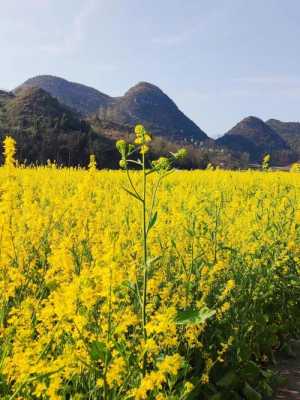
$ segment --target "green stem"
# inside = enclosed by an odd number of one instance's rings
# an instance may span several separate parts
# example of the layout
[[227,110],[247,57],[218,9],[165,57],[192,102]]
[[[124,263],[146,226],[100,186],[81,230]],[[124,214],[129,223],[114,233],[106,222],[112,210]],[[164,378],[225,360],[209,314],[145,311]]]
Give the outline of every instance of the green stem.
[[142,200],[141,197],[137,191],[132,181],[128,168],[126,168],[126,172],[127,174],[128,180],[132,189],[136,195],[139,200]]
[[109,351],[108,347],[110,342],[111,336],[111,325],[112,305],[112,300],[111,302],[112,294],[112,272],[111,267],[109,273],[110,271],[109,277],[110,281],[109,290],[109,309],[108,322],[107,341],[105,358],[104,373],[104,400],[108,400],[108,386],[107,381],[108,361],[108,351]]
[[148,216],[150,221],[152,217],[155,204],[156,196],[158,188],[164,176],[160,176],[162,177],[159,177],[156,183],[155,187],[153,191],[151,204],[149,216]]
[[[143,299],[142,310],[142,327],[144,340],[146,341],[147,337],[146,328],[147,318],[146,314],[147,298],[147,281],[148,277],[147,256],[147,238],[146,215],[147,207],[146,196],[146,191],[147,179],[145,167],[145,155],[143,154],[142,162],[143,166],[143,202],[142,213],[143,235],[143,290],[143,294],[142,301]],[[143,376],[145,375],[147,366],[147,356],[145,352],[143,360]]]

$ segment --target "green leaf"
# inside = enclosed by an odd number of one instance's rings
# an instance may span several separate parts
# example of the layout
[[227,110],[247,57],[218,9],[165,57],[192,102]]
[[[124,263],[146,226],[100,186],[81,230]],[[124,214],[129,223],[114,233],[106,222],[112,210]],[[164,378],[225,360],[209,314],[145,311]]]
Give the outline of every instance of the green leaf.
[[153,257],[147,260],[147,266],[149,267],[161,258],[163,256],[156,256],[154,257]]
[[232,390],[227,394],[226,392],[227,396],[227,399],[234,400],[243,400],[243,399],[239,393],[236,391]]
[[219,381],[218,379],[217,385],[221,387],[227,388],[235,386],[238,381],[238,377],[236,373],[232,370],[230,371],[228,371]]
[[274,393],[274,391],[270,385],[266,382],[262,382],[261,385],[261,389],[262,387],[263,393],[267,396],[269,397],[267,398],[272,398],[272,396]]
[[97,341],[93,341],[90,345],[90,354],[91,358],[93,361],[97,361],[100,360],[104,362],[107,356],[109,361],[111,359],[111,355],[106,346],[105,343]]
[[249,360],[243,369],[242,368],[242,373],[245,378],[250,379],[257,379],[261,373],[262,371],[260,367],[254,362],[250,360],[250,362]]
[[137,195],[124,187],[123,186],[123,190],[125,190],[128,194],[132,196],[138,200],[141,201],[141,198]]
[[262,400],[262,397],[260,393],[259,393],[254,389],[246,382],[243,391],[243,393],[246,399],[247,400]]
[[135,148],[135,145],[131,144],[129,144],[128,147],[128,154],[132,154],[130,153],[134,152]]
[[151,217],[148,224],[147,232],[147,234],[150,230],[155,224],[157,220],[157,215],[158,217],[157,210]]
[[223,398],[223,394],[221,393],[217,393],[213,394],[213,395],[209,397],[209,400],[222,400]]
[[210,309],[206,307],[202,308],[204,309],[199,310],[189,309],[181,311],[178,311],[176,316],[175,319],[175,323],[178,325],[197,325],[202,324],[208,319],[215,315],[216,311]]

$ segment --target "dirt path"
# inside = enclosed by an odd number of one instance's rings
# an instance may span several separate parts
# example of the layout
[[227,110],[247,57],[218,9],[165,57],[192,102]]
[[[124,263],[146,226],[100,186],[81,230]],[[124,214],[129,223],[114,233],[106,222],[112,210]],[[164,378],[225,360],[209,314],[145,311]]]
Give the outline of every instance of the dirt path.
[[280,358],[278,367],[282,377],[286,378],[287,382],[280,388],[278,390],[274,400],[300,400],[300,341],[295,341],[292,346],[296,357],[282,357]]

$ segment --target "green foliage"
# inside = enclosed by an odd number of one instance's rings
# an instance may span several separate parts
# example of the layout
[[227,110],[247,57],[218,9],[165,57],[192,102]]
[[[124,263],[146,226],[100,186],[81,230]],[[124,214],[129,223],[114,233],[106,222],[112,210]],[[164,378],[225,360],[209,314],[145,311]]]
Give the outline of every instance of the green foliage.
[[111,359],[111,354],[107,348],[106,347],[105,343],[97,341],[93,341],[90,345],[90,355],[92,360],[95,361],[101,360],[101,361],[105,362],[106,358]]
[[263,159],[262,164],[262,170],[264,171],[268,171],[270,168],[270,160],[271,158],[269,154],[266,154]]
[[208,319],[215,315],[216,312],[205,307],[204,309],[198,310],[189,309],[183,311],[179,310],[175,319],[176,324],[179,325],[197,325],[205,323],[207,319]]

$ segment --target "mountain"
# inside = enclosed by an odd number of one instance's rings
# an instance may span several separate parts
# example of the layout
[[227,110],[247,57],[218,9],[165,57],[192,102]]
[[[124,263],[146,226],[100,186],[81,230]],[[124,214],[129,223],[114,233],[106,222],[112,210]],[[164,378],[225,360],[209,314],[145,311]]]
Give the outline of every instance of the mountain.
[[59,102],[77,111],[83,115],[85,115],[96,112],[100,106],[105,104],[110,101],[111,98],[107,95],[93,88],[77,83],[71,82],[59,77],[48,75],[41,75],[29,79],[22,84],[18,89],[26,87],[38,87],[46,91],[59,100]]
[[[115,140],[122,138],[133,141],[133,127],[140,122],[157,138],[153,143],[153,155],[165,154],[179,145],[189,146],[191,166],[201,166],[214,161],[220,165],[246,165],[248,160],[252,163],[260,163],[265,154],[270,154],[273,165],[286,165],[300,158],[300,123],[287,123],[273,119],[265,122],[258,118],[251,116],[244,119],[214,142],[191,120],[179,109],[172,99],[158,87],[148,82],[141,82],[129,89],[123,96],[112,97],[93,88],[50,75],[41,75],[28,80],[12,93],[0,91],[0,133],[9,130],[19,137],[22,144],[31,140],[32,150],[24,145],[29,159],[44,162],[46,156],[66,164],[86,164],[89,153],[96,152],[102,160],[102,166],[113,166],[116,159],[114,144]],[[37,151],[37,143],[44,143],[42,150]]]
[[14,98],[13,94],[0,90],[0,126],[2,125],[3,127],[6,123],[6,105],[10,100]]
[[265,154],[270,154],[272,162],[280,165],[284,165],[294,160],[296,156],[294,152],[287,143],[273,128],[257,117],[249,116],[241,121],[215,142],[219,145],[228,148],[230,150],[249,154],[250,161],[256,163],[260,163]]
[[192,121],[181,112],[173,101],[160,89],[155,85],[145,82],[140,82],[126,92],[124,96],[116,98],[112,101],[101,106],[97,114],[100,119],[124,125],[129,125],[133,126],[139,123],[143,124],[152,133],[159,136],[168,138],[169,140],[195,142],[199,143],[208,139],[207,135]]
[[124,126],[132,126],[141,123],[155,135],[161,136],[171,140],[199,143],[208,140],[208,136],[192,121],[180,111],[174,102],[160,89],[156,86],[146,82],[142,82],[136,85],[127,91],[124,96],[116,97],[111,97],[92,88],[76,83],[70,82],[64,79],[47,75],[41,75],[28,80],[19,87],[17,91],[21,88],[38,87],[43,89],[59,100],[59,102],[77,111],[84,116],[95,114],[103,121]]
[[[81,122],[78,115],[65,106],[61,104],[44,90],[37,87],[24,87],[16,92],[17,95],[10,99],[7,109],[7,120],[12,128],[25,129],[30,127],[34,124],[39,127],[46,128],[53,128],[58,126],[62,129],[77,130],[81,130]],[[15,127],[14,124],[18,124]]]
[[[60,164],[67,165],[87,165],[90,154],[95,153],[97,158],[101,160],[100,167],[112,167],[117,165],[117,156],[114,146],[114,142],[102,135],[94,133],[88,122],[84,120],[75,112],[63,105],[44,90],[36,87],[26,87],[18,90],[14,93],[0,92],[0,142],[8,134],[15,138],[17,143],[17,159],[22,162],[25,160],[30,163],[37,163],[45,164],[48,159],[55,160]],[[1,153],[0,161],[3,162]]]
[[283,122],[279,120],[273,119],[271,119],[265,122],[269,126],[280,135],[297,154],[299,160],[300,157],[300,123],[298,122]]
[[[95,154],[98,167],[103,168],[118,168],[119,155],[115,147],[115,141],[120,138],[124,138],[130,142],[134,141],[133,126],[119,124],[99,119],[96,115],[92,115],[88,118],[82,118],[79,113],[62,104],[58,100],[42,89],[36,87],[24,86],[12,93],[0,91],[0,143],[7,134],[14,137],[17,143],[17,159],[21,162],[46,164],[48,159],[57,161],[58,165],[77,166],[87,166],[90,154]],[[197,149],[191,145],[187,145],[189,156],[177,166],[187,168],[205,168],[208,162],[215,162],[227,166],[239,166],[239,159],[232,157],[229,153],[218,151],[209,151],[204,148]],[[177,151],[177,145],[159,137],[154,137],[151,147],[150,155],[153,159]],[[0,156],[0,163],[4,162],[1,151]]]

